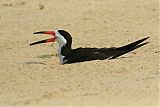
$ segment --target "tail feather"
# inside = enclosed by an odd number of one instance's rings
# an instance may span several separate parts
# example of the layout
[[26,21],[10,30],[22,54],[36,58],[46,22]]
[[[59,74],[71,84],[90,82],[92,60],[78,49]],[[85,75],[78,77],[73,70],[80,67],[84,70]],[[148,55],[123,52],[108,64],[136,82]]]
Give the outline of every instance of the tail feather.
[[[143,41],[147,40],[149,37],[146,37],[146,38],[140,39],[141,40],[135,41],[136,42],[130,43],[130,44],[123,46],[116,49],[117,51],[119,51],[119,52],[117,52],[117,54],[115,54],[107,59],[114,59],[122,55],[127,53],[136,49],[150,42],[142,43]],[[141,43],[142,43],[142,44]]]
[[126,50],[127,50],[132,48],[136,46],[149,38],[150,37],[146,37],[146,38],[141,39],[127,45],[117,48],[117,50],[123,50],[121,51]]

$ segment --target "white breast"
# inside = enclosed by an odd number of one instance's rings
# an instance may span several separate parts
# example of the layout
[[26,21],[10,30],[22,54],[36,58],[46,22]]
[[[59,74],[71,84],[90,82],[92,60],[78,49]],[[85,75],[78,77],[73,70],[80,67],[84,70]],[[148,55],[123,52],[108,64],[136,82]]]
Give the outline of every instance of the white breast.
[[66,57],[62,55],[61,52],[61,47],[59,47],[58,50],[58,54],[61,65],[62,64],[66,63],[68,60],[67,59],[63,59]]
[[56,38],[57,36],[56,41],[57,42],[59,46],[58,49],[58,53],[59,59],[61,63],[62,64],[63,64],[69,60],[64,60],[65,56],[62,55],[61,52],[62,47],[66,45],[67,42],[65,38],[57,31],[56,32]]

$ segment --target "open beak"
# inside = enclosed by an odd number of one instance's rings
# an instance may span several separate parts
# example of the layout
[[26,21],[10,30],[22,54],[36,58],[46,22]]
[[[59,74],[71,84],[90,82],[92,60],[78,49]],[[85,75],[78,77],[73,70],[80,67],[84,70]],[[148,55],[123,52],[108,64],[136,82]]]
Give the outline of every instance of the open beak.
[[35,42],[30,44],[30,46],[38,44],[51,42],[55,42],[56,36],[55,37],[55,32],[53,31],[39,31],[41,32],[36,32],[32,34],[48,34],[53,36],[53,38],[43,40]]

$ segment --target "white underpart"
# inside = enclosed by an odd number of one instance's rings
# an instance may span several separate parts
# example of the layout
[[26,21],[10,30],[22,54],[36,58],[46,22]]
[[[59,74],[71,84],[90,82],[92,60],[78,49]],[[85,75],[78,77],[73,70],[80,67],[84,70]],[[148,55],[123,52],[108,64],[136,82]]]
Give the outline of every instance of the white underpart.
[[59,59],[61,64],[63,64],[69,60],[64,59],[66,60],[63,59],[66,57],[61,54],[61,48],[66,45],[67,42],[65,38],[57,31],[55,31],[55,34],[57,38],[56,37],[56,41],[59,45],[58,49],[58,53]]

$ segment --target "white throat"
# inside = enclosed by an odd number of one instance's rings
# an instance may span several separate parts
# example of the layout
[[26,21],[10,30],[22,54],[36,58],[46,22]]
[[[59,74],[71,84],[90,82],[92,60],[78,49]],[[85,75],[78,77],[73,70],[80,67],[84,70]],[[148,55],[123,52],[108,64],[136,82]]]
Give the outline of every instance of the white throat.
[[57,39],[56,37],[56,41],[59,45],[60,46],[62,47],[65,46],[65,45],[67,42],[65,38],[57,31],[55,31]]
[[58,53],[59,59],[61,64],[63,64],[69,60],[64,60],[65,56],[62,55],[61,52],[62,47],[66,45],[67,42],[65,38],[57,31],[55,32],[56,34],[56,38],[57,36],[56,41],[57,42],[59,46],[58,49]]

